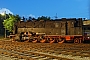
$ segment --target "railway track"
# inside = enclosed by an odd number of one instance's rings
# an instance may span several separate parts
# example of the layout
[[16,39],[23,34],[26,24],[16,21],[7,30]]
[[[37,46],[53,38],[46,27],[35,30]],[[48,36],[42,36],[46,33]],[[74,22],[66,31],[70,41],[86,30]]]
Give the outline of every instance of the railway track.
[[[8,60],[90,60],[90,44],[70,44],[62,43],[64,44],[52,43],[53,44],[47,43],[37,43],[23,42],[15,42],[5,41],[1,41],[0,44],[0,54],[1,56],[0,57],[3,57],[7,59]],[[5,59],[0,58],[3,60]]]

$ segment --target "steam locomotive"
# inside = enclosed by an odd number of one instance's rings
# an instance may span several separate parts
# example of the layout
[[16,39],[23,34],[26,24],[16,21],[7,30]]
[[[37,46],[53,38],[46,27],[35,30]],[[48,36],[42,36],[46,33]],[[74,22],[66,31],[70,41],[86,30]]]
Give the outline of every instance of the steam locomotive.
[[69,42],[78,43],[82,43],[86,41],[90,41],[90,37],[86,35],[85,34],[83,27],[83,22],[82,18],[77,18],[79,19],[73,18],[68,18],[70,19],[64,18],[60,19],[50,20],[29,20],[25,22],[24,21],[20,21],[16,23],[15,22],[14,29],[13,33],[14,33],[16,37],[15,36],[14,40],[25,41],[34,42],[38,42],[45,43],[43,42],[56,43],[54,42],[59,43]]

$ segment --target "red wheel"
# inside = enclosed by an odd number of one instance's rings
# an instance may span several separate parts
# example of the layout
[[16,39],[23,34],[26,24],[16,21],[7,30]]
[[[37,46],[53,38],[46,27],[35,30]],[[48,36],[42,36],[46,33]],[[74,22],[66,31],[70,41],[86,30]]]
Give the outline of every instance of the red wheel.
[[35,39],[31,42],[36,43],[37,41],[37,39]]
[[79,39],[77,37],[75,40],[74,38],[74,43],[79,43]]
[[56,41],[59,43],[64,43],[65,39],[60,39]]
[[51,40],[53,41],[50,41],[50,43],[54,43],[55,40]]
[[50,38],[49,43],[54,43],[56,41],[54,39]]
[[45,43],[46,40],[44,39],[39,42],[44,43]]

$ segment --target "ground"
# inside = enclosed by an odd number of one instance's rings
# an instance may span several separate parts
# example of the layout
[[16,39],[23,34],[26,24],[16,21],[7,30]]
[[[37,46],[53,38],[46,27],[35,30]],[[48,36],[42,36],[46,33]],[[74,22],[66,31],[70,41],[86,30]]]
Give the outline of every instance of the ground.
[[90,60],[90,44],[86,44],[82,43],[83,44],[69,43],[61,43],[63,44],[55,43],[38,43],[24,42],[12,42],[7,40],[3,41],[5,40],[1,41],[0,42],[0,60]]

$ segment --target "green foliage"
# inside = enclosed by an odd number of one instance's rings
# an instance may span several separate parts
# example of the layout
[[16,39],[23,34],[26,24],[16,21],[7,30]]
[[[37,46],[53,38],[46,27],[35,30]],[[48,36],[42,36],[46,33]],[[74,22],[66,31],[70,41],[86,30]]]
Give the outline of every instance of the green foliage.
[[51,18],[46,16],[41,16],[40,18],[39,16],[37,20],[51,20]]
[[3,23],[4,27],[5,28],[11,32],[12,32],[15,21],[16,22],[20,21],[20,19],[19,15],[13,15],[9,14],[9,18],[5,19]]

